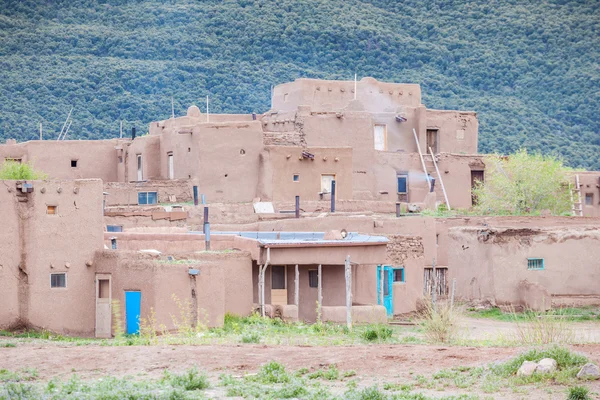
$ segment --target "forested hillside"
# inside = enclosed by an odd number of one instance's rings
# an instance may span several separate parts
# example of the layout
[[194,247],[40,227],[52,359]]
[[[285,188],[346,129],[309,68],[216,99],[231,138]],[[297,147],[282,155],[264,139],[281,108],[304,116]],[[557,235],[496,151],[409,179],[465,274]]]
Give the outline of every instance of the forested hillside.
[[600,2],[593,0],[495,0],[473,2],[469,0],[246,0],[170,1],[0,0],[0,138],[36,139],[42,121],[46,138],[56,138],[71,106],[75,107],[68,139],[118,137],[120,120],[128,131],[134,125],[144,132],[149,122],[170,117],[172,95],[177,115],[183,113],[191,103],[200,104],[208,94],[213,112],[263,112],[269,109],[271,86],[301,77],[336,79],[370,76],[386,81],[420,83],[423,88],[423,101],[429,108],[476,110],[480,117],[480,152],[512,152],[520,147],[561,154],[570,166],[600,169]]

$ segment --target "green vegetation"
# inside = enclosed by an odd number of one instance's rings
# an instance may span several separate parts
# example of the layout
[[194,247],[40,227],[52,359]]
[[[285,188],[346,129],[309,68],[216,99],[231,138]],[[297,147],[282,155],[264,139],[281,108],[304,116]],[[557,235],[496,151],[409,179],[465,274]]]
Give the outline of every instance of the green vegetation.
[[0,166],[0,180],[42,180],[47,178],[47,175],[42,172],[35,170],[31,163],[24,163],[6,160]]
[[533,214],[548,210],[554,215],[570,215],[572,207],[568,171],[563,165],[562,161],[553,156],[545,156],[538,153],[532,154],[522,149],[507,157],[501,157],[497,155],[490,155],[485,158],[486,170],[485,183],[478,185],[474,192],[478,202],[477,208],[485,213]]
[[454,307],[448,302],[440,302],[433,304],[430,300],[424,303],[418,315],[417,319],[428,342],[435,343],[449,343],[458,339],[458,327],[461,316],[460,310]]
[[577,386],[569,388],[567,400],[586,400],[590,399],[589,393],[589,389],[585,387],[580,386]]
[[497,307],[481,310],[469,309],[469,316],[480,318],[487,318],[496,320],[509,322],[522,321],[529,321],[533,317],[561,318],[573,322],[596,321],[600,321],[600,310],[596,307],[571,308],[567,307],[563,308],[555,308],[545,312],[537,312],[529,310],[521,312],[510,311],[506,313]]
[[171,95],[179,116],[194,102],[202,107],[203,99],[209,94],[213,112],[263,112],[269,108],[271,86],[301,77],[340,79],[368,76],[387,81],[421,83],[424,103],[432,108],[476,110],[479,114],[481,152],[511,153],[522,147],[563,155],[568,165],[600,169],[598,71],[600,45],[596,27],[600,4],[595,1],[556,0],[523,3],[515,0],[504,0],[492,3],[461,0],[450,2],[374,0],[278,0],[139,1],[127,2],[122,0],[51,2],[3,0],[0,15],[0,138],[37,139],[41,121],[46,139],[56,139],[71,105],[74,109],[68,138],[118,137],[121,119],[127,132],[134,125],[142,134],[150,121],[171,117]]

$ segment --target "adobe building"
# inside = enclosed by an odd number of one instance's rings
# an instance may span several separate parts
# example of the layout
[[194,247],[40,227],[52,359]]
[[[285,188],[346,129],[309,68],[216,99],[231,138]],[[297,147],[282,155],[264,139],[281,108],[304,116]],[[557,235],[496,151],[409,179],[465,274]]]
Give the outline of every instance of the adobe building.
[[[477,181],[485,181],[485,161],[477,152],[478,124],[475,112],[430,110],[421,103],[420,85],[387,83],[365,78],[357,82],[302,79],[274,87],[271,109],[263,114],[205,114],[192,105],[184,116],[150,123],[148,131],[129,139],[9,142],[0,146],[0,160],[31,162],[52,180],[27,182],[3,181],[0,202],[5,206],[6,228],[0,234],[0,291],[8,295],[0,310],[0,327],[32,326],[72,335],[110,337],[116,323],[132,334],[139,330],[139,322],[153,313],[166,331],[176,329],[172,316],[180,313],[176,299],[186,306],[194,323],[219,326],[227,312],[246,316],[254,310],[288,319],[345,321],[347,290],[351,293],[351,313],[355,322],[373,322],[416,310],[420,301],[434,291],[441,297],[449,295],[454,279],[457,298],[539,308],[552,304],[600,304],[600,293],[588,283],[600,270],[595,244],[600,220],[600,172],[578,172],[579,190],[573,203],[582,204],[575,217],[487,217],[433,218],[420,216],[418,211],[440,205],[466,210],[473,205],[472,189]],[[578,275],[567,284],[555,278],[566,273]],[[592,249],[578,259],[570,256],[584,248]],[[122,306],[122,315],[115,318],[113,304]],[[210,235],[203,234],[208,221]],[[210,209],[208,220],[203,207]]]

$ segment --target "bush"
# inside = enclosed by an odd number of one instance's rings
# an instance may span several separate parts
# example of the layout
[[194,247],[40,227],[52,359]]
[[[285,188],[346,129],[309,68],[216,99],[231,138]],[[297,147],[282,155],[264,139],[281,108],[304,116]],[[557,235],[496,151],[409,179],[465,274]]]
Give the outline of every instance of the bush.
[[290,381],[290,377],[285,370],[285,368],[282,364],[272,361],[262,366],[257,376],[259,380],[263,383],[267,384],[274,383],[286,383]]
[[589,391],[586,387],[580,386],[570,387],[569,390],[567,400],[586,400],[590,399],[589,395]]
[[197,368],[193,367],[194,368],[189,369],[184,373],[180,375],[176,374],[172,374],[165,370],[163,381],[169,382],[172,387],[178,387],[182,388],[187,391],[207,389],[210,385],[207,376],[203,374],[199,374]]
[[37,180],[46,179],[47,175],[40,171],[35,170],[31,163],[23,163],[12,161],[5,161],[0,168],[0,180]]
[[458,323],[460,319],[460,312],[448,303],[438,303],[435,305],[430,301],[426,301],[419,313],[417,319],[422,328],[427,341],[435,343],[448,343],[455,339],[458,331]]
[[242,343],[260,343],[261,336],[258,333],[254,332],[247,332],[242,335],[241,339]]
[[365,331],[361,335],[363,339],[367,341],[384,340],[389,339],[392,335],[393,332],[391,328],[386,325],[382,324],[376,324],[374,325],[368,325]]

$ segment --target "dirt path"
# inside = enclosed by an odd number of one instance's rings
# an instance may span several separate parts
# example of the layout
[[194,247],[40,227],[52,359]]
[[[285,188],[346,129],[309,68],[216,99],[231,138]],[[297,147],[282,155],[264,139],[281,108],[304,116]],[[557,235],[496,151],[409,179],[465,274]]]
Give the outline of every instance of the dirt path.
[[[508,359],[523,350],[518,348],[443,347],[419,345],[376,345],[317,347],[243,345],[232,346],[224,345],[189,346],[134,346],[130,347],[41,345],[21,343],[15,348],[0,348],[0,369],[16,370],[23,368],[36,368],[41,379],[66,378],[74,373],[83,378],[94,378],[107,375],[155,377],[161,375],[164,369],[183,370],[195,365],[212,375],[217,375],[227,369],[231,372],[254,371],[262,364],[274,360],[282,363],[292,370],[303,368],[315,369],[335,363],[340,370],[355,370],[359,376],[380,378],[409,377],[413,374],[429,374],[441,369],[456,366],[475,366]],[[596,362],[600,360],[600,345],[573,346],[574,350],[584,353]]]

